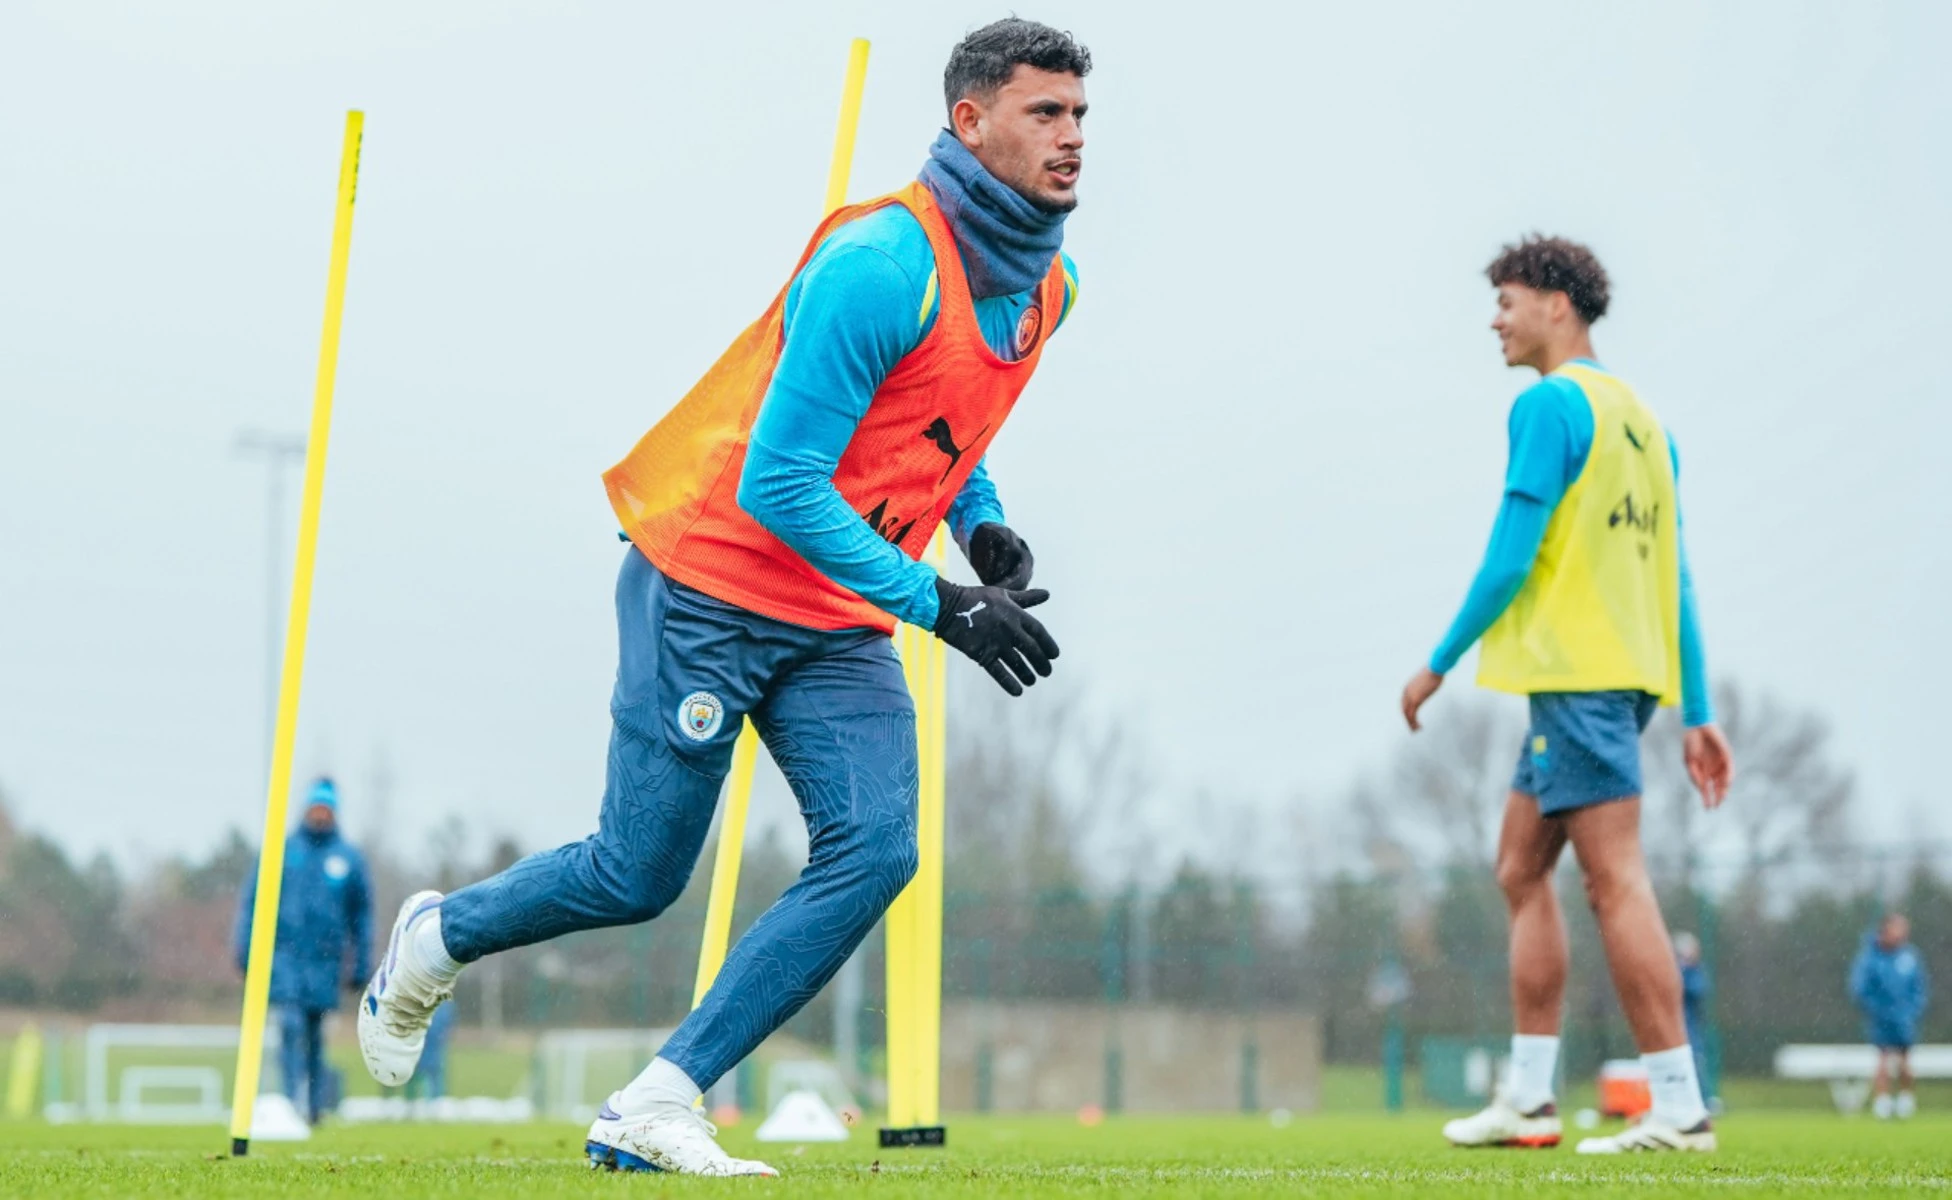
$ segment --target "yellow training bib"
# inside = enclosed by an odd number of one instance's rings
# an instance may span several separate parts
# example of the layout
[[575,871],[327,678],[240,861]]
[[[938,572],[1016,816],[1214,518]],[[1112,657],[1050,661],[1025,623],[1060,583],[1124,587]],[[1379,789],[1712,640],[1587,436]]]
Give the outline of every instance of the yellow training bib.
[[1657,696],[1665,706],[1680,703],[1678,538],[1675,477],[1666,434],[1659,420],[1623,381],[1597,368],[1570,362],[1552,373],[1577,383],[1591,407],[1595,434],[1586,464],[1553,512],[1537,560],[1520,593],[1483,639],[1478,680],[1480,686],[1515,693],[1639,690]]

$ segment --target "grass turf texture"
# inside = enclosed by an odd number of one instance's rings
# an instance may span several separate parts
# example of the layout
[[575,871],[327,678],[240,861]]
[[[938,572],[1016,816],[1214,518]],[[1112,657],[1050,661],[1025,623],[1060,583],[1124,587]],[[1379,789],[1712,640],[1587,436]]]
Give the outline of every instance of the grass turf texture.
[[1820,1114],[1758,1113],[1724,1120],[1721,1154],[1580,1158],[1567,1146],[1555,1151],[1462,1151],[1443,1146],[1430,1115],[1300,1117],[1283,1129],[1253,1117],[1111,1118],[1093,1128],[1060,1118],[953,1118],[948,1149],[880,1151],[865,1130],[844,1146],[759,1146],[751,1140],[752,1123],[724,1132],[733,1153],[762,1155],[783,1171],[782,1180],[718,1181],[593,1173],[582,1164],[580,1127],[544,1124],[509,1127],[329,1127],[307,1144],[258,1145],[248,1160],[229,1160],[221,1128],[0,1125],[0,1197],[451,1197],[660,1196],[700,1190],[789,1189],[794,1196],[1256,1196],[1268,1194],[1532,1196],[1545,1186],[1581,1195],[1720,1195],[1784,1195],[1952,1190],[1952,1115],[1928,1114],[1904,1124]]

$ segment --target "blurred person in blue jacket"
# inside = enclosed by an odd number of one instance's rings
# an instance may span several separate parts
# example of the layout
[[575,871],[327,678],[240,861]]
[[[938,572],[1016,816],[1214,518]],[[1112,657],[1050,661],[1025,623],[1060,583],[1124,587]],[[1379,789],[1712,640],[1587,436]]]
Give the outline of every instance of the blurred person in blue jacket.
[[434,1100],[446,1096],[445,1065],[448,1043],[455,1017],[454,1003],[450,1001],[441,1004],[434,1012],[427,1032],[423,1051],[414,1073],[405,1086],[405,1092],[409,1099]]
[[[1866,1018],[1867,1036],[1879,1053],[1874,1081],[1874,1114],[1881,1119],[1910,1117],[1917,1109],[1908,1052],[1917,1040],[1918,1027],[1929,998],[1929,985],[1923,961],[1910,942],[1909,920],[1902,913],[1890,912],[1867,935],[1850,971],[1850,994]],[[1897,1092],[1894,1100],[1891,1089],[1895,1073]]]
[[1712,991],[1711,979],[1703,962],[1701,942],[1693,932],[1677,931],[1672,938],[1682,986],[1683,1016],[1705,1101],[1711,1112],[1719,1114],[1721,1107],[1718,1095],[1718,1081],[1711,1070],[1706,1051],[1710,1034],[1708,1004]]
[[[324,1061],[324,1016],[338,1008],[341,988],[357,993],[372,970],[371,891],[363,856],[338,833],[338,791],[330,777],[320,777],[310,789],[302,822],[286,841],[270,991],[280,1030],[280,1060],[285,1092],[312,1123],[329,1109],[330,1084]],[[244,881],[234,953],[240,971],[247,967],[257,883],[255,872]]]

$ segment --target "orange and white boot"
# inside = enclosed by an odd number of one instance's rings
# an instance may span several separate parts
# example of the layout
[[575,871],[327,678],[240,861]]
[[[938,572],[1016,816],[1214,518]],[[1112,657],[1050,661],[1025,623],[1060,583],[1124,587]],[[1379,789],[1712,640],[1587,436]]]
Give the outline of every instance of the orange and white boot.
[[1554,1102],[1548,1100],[1529,1112],[1522,1112],[1500,1096],[1478,1114],[1449,1121],[1443,1128],[1444,1138],[1459,1147],[1556,1148],[1562,1140],[1562,1124]]

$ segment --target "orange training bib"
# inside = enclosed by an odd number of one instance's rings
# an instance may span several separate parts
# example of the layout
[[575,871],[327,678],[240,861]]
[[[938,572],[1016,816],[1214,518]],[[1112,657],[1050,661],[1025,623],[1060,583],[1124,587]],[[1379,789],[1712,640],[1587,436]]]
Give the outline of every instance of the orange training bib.
[[[633,543],[668,576],[722,600],[779,620],[817,629],[872,627],[892,632],[895,618],[822,574],[739,508],[736,498],[750,434],[783,348],[785,287],[762,316],[743,332],[688,394],[603,478],[616,515]],[[1049,322],[1019,333],[1031,346],[1016,362],[1001,360],[982,338],[957,247],[945,219],[924,185],[913,183],[893,194],[835,212],[822,223],[803,252],[794,277],[834,228],[889,204],[901,204],[918,219],[935,253],[941,307],[933,328],[881,383],[835,470],[833,485],[861,517],[895,546],[916,560],[1008,415],[1040,360]],[[1044,313],[1061,312],[1064,293],[1063,261],[1055,255],[1037,307]]]

